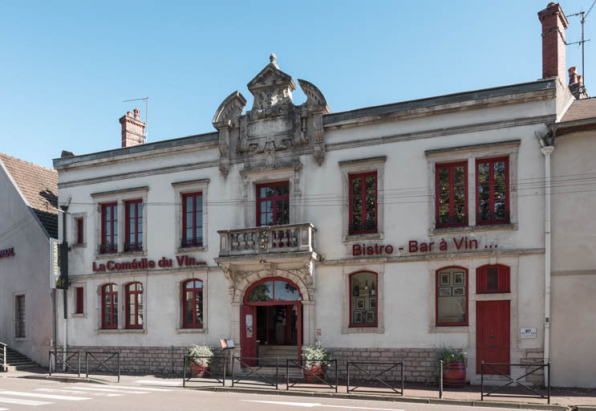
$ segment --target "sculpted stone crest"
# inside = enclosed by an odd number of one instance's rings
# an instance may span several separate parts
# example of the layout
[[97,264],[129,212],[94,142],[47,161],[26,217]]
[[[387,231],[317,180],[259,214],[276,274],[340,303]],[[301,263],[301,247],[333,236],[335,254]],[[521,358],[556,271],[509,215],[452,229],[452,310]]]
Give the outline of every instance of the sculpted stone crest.
[[[307,101],[298,107],[292,103],[292,92],[297,89],[292,77],[280,70],[273,53],[270,58],[270,62],[247,86],[254,97],[253,106],[246,114],[241,114],[247,102],[240,92],[236,91],[226,98],[219,107],[213,119],[213,125],[219,132],[220,162],[220,171],[226,176],[232,161],[243,161],[245,170],[273,169],[294,166],[300,163],[299,156],[309,152],[313,154],[319,165],[323,163],[325,150],[322,116],[331,112],[323,95],[317,87],[304,80],[298,80],[303,91],[307,97]],[[283,155],[277,155],[283,150]]]

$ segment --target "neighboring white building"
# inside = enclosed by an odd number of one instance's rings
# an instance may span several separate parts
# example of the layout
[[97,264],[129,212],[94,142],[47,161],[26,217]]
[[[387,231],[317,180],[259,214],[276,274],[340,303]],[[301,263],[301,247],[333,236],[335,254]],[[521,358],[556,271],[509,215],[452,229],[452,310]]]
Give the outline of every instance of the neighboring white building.
[[52,338],[52,291],[50,287],[50,238],[57,238],[57,181],[58,177],[56,172],[0,153],[0,342],[42,364],[47,364]]
[[58,340],[70,350],[101,349],[120,351],[124,370],[167,371],[180,368],[182,351],[192,344],[218,345],[221,338],[234,338],[239,356],[298,355],[301,346],[320,341],[339,359],[388,358],[405,360],[407,380],[428,381],[434,367],[434,351],[443,344],[463,349],[468,355],[467,379],[479,384],[479,362],[541,362],[545,356],[546,268],[551,254],[545,242],[545,153],[540,140],[563,115],[574,99],[564,80],[564,44],[554,27],[564,34],[566,20],[558,4],[541,11],[546,53],[555,53],[555,59],[544,59],[545,79],[520,84],[333,113],[320,90],[308,81],[297,80],[308,100],[299,106],[293,104],[294,79],[279,69],[275,56],[247,86],[254,98],[253,107],[245,111],[246,99],[235,91],[217,109],[212,123],[217,132],[143,144],[144,125],[137,110],[122,117],[122,149],[56,159],[60,205],[68,205],[67,234],[71,245],[68,341]]
[[593,349],[596,338],[596,298],[596,244],[594,237],[596,222],[593,213],[596,197],[594,186],[596,179],[596,164],[594,157],[596,150],[596,98],[575,100],[560,122],[551,127],[554,150],[552,154],[552,222],[553,241],[552,282],[552,354],[553,374],[552,381],[554,385],[596,387],[596,357]]

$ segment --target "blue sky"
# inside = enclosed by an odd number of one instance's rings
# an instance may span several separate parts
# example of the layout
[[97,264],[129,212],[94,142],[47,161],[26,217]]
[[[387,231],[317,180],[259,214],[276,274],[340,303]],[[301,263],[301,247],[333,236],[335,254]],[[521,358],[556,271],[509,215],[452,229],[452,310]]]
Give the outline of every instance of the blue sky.
[[[276,53],[280,69],[294,77],[311,81],[324,93],[333,112],[457,92],[536,80],[541,77],[541,27],[536,15],[549,1],[526,0],[378,1],[303,1],[297,2],[257,1],[15,1],[0,0],[0,151],[50,168],[63,149],[80,154],[121,147],[119,118],[138,104],[144,119],[144,103],[122,103],[127,99],[149,96],[149,142],[214,131],[211,121],[216,108],[231,92],[238,90],[252,103],[246,85],[269,61],[269,54]],[[596,94],[595,9],[586,22],[586,38],[594,38],[586,46],[586,87]],[[593,0],[563,0],[561,4],[566,14],[588,10]],[[576,65],[581,68],[581,52],[577,45],[567,47],[567,66]],[[567,42],[580,40],[579,18],[571,17]],[[298,104],[306,100],[299,89],[293,99]]]

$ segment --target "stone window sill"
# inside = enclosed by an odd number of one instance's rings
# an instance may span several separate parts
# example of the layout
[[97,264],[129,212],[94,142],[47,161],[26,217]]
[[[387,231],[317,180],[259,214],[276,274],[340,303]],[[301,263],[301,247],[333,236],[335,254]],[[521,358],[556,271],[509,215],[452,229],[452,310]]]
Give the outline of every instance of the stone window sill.
[[85,318],[87,317],[85,313],[73,313],[72,316],[72,318]]
[[70,247],[73,248],[86,248],[87,246],[87,244],[85,243],[78,243],[74,244],[71,244]]
[[342,334],[383,334],[386,332],[385,331],[384,327],[348,327],[344,326],[343,328],[342,326]]
[[467,334],[471,331],[469,326],[436,326],[434,325],[429,327],[429,333],[437,333],[435,334],[444,333],[462,333]]
[[343,241],[345,243],[364,241],[377,240],[381,240],[385,239],[383,233],[378,232],[380,233],[363,234],[359,234],[344,236]]
[[146,333],[145,329],[98,329],[97,332],[99,334],[144,334]]
[[203,252],[207,251],[207,247],[205,246],[199,246],[197,247],[178,247],[178,249],[176,251],[177,254],[183,254],[193,252]]
[[114,253],[96,253],[95,258],[97,260],[105,260],[117,258],[123,258],[133,256],[147,256],[147,254],[146,250],[142,250],[144,251],[130,251]]
[[436,236],[454,234],[462,233],[479,232],[491,231],[506,230],[517,230],[519,225],[510,223],[510,224],[483,225],[477,226],[456,227],[444,228],[436,228],[429,231],[429,236]]
[[205,334],[207,333],[207,329],[206,328],[196,329],[187,328],[183,328],[181,329],[179,328],[176,330],[178,334]]

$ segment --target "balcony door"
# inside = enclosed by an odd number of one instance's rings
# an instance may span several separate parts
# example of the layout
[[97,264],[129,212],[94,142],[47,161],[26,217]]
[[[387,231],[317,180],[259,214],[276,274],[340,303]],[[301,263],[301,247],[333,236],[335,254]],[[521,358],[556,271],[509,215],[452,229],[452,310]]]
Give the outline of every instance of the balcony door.
[[288,181],[270,183],[257,185],[257,217],[256,215],[257,226],[265,226],[286,225],[290,223],[290,212],[289,185]]

